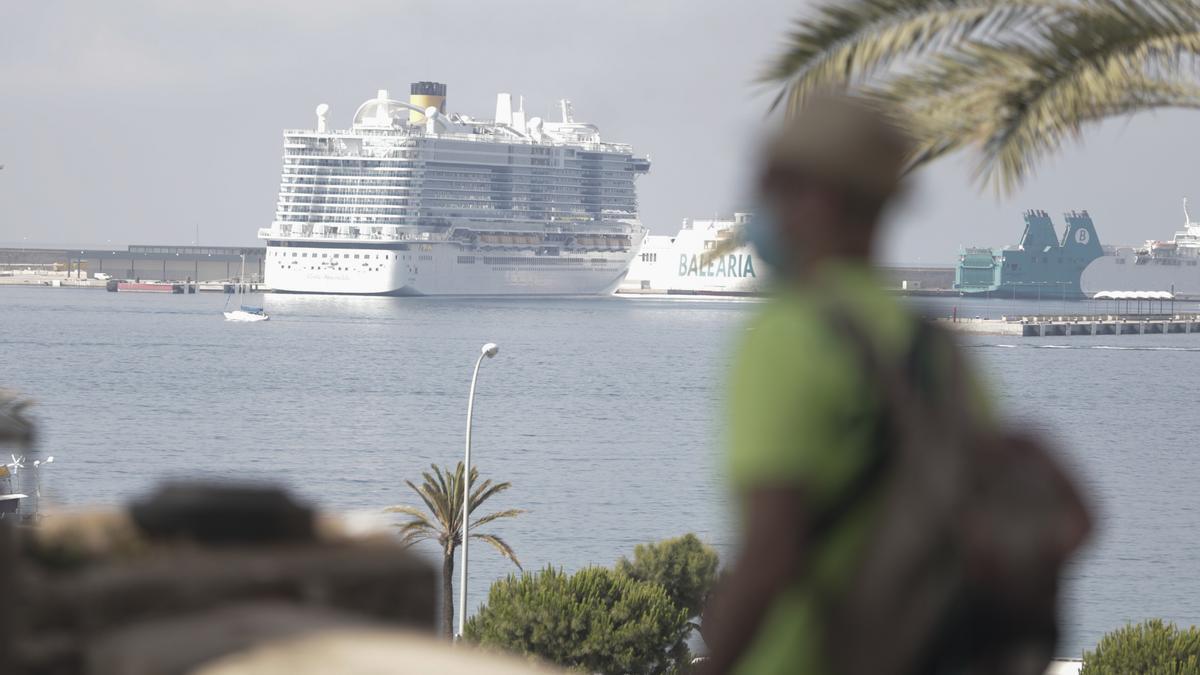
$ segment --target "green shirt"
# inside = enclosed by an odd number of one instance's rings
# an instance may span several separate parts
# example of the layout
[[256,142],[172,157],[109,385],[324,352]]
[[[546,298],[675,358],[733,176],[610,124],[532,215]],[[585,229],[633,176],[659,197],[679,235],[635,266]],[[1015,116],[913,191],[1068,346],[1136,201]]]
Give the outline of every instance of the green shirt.
[[[731,399],[729,470],[735,490],[743,495],[757,488],[795,487],[802,491],[812,514],[837,499],[866,463],[874,437],[880,402],[875,391],[867,385],[859,357],[827,321],[823,308],[835,302],[868,329],[882,355],[900,358],[907,353],[916,330],[916,319],[897,299],[882,290],[882,284],[864,264],[827,263],[808,288],[788,290],[768,301],[746,330],[733,373]],[[800,673],[818,675],[827,672],[821,653],[822,632],[811,589],[834,589],[845,584],[876,510],[868,497],[864,502],[833,525],[807,556],[808,574],[775,599],[756,637],[735,671],[740,674]]]

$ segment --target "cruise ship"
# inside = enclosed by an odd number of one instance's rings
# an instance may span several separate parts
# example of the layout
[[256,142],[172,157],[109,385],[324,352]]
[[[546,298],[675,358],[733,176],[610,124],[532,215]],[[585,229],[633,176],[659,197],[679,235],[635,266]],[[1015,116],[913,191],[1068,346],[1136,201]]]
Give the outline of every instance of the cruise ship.
[[1081,282],[1084,292],[1090,296],[1108,291],[1166,291],[1181,299],[1200,299],[1200,223],[1192,221],[1188,207],[1188,199],[1183,199],[1184,227],[1175,233],[1170,241],[1149,240],[1141,247],[1124,247],[1091,262],[1083,272]]
[[736,213],[732,219],[693,220],[685,219],[679,232],[675,236],[651,235],[646,237],[643,245],[618,293],[635,295],[640,294],[746,296],[763,294],[768,288],[768,272],[749,245],[743,245],[719,255],[712,255],[719,248],[728,248],[727,244],[749,220],[751,213]]
[[412,83],[408,101],[393,100],[385,89],[356,108],[348,130],[330,128],[328,104],[317,105],[315,129],[285,131],[281,182],[274,222],[258,234],[266,242],[265,283],[276,292],[375,295],[587,295],[612,293],[624,279],[646,233],[639,220],[635,180],[649,171],[650,161],[625,144],[603,141],[597,126],[575,120],[571,102],[559,101],[557,122],[526,114],[523,99],[499,93],[493,120],[446,112],[446,85],[434,82]]

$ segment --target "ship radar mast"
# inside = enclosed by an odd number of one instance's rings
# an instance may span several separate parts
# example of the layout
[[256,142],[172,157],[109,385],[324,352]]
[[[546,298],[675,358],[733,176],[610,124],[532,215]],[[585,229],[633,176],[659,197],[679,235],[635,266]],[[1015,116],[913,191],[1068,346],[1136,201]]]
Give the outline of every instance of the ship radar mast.
[[1185,226],[1190,227],[1196,225],[1191,219],[1188,207],[1188,203],[1189,201],[1187,197],[1184,197],[1182,201],[1183,203],[1183,208],[1185,216]]

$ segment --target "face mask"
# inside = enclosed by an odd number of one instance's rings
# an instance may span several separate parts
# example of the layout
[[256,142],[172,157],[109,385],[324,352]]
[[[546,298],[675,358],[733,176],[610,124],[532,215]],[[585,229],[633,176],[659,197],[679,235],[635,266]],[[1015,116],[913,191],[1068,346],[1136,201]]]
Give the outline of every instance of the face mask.
[[760,203],[744,228],[743,236],[746,243],[753,247],[759,259],[778,272],[782,272],[792,267],[794,262],[789,248],[781,235],[772,209],[764,203]]

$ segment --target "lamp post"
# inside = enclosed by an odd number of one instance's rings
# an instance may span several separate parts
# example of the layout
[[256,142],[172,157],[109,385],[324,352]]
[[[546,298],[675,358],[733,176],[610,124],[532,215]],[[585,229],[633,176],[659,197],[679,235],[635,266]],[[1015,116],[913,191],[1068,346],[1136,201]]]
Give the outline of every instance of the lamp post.
[[481,353],[475,365],[470,388],[467,410],[467,419],[465,439],[465,453],[463,483],[464,496],[463,500],[462,545],[462,562],[460,582],[460,595],[457,637],[462,638],[465,626],[467,587],[470,499],[470,467],[472,415],[476,384],[480,367],[484,358],[493,358],[498,352],[498,346],[494,343],[486,343],[481,349]]

